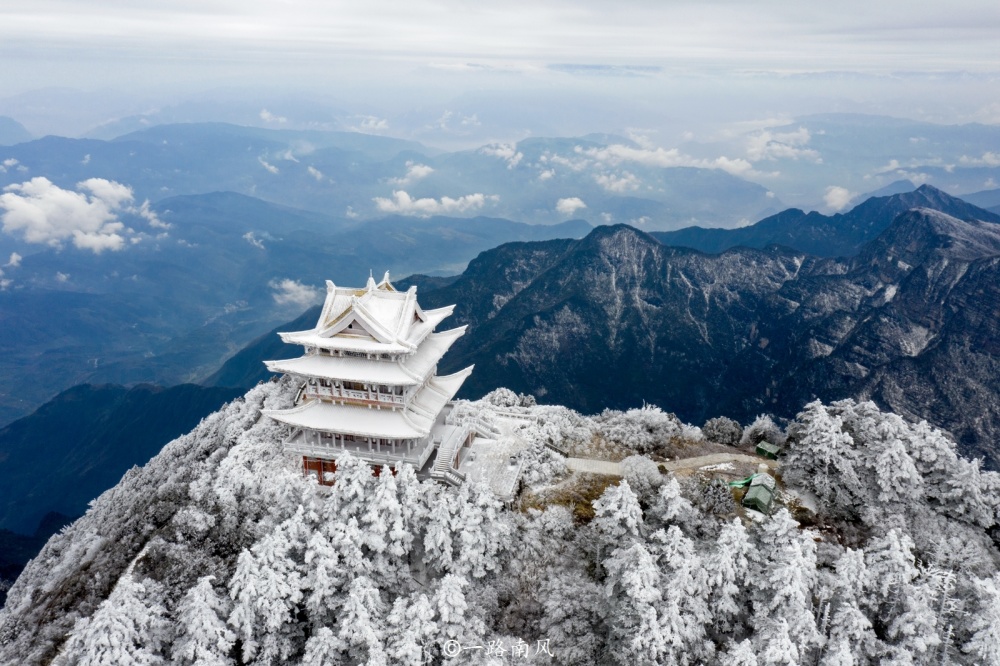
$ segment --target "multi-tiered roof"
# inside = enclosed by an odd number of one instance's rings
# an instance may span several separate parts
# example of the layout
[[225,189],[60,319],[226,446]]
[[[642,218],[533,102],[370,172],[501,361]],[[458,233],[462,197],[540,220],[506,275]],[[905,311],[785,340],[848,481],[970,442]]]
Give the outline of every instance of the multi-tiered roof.
[[453,426],[446,424],[442,413],[472,370],[472,366],[449,376],[436,376],[437,363],[466,329],[462,327],[437,333],[433,329],[452,313],[454,306],[424,311],[417,302],[415,286],[404,292],[397,291],[386,276],[378,285],[371,276],[363,289],[337,287],[328,280],[326,301],[314,329],[278,334],[285,343],[302,345],[306,352],[298,358],[265,362],[269,370],[291,375],[302,384],[295,406],[289,409],[264,411],[266,415],[293,428],[285,448],[314,458],[333,459],[338,452],[347,450],[374,463],[411,462],[419,468],[446,438],[455,435]]

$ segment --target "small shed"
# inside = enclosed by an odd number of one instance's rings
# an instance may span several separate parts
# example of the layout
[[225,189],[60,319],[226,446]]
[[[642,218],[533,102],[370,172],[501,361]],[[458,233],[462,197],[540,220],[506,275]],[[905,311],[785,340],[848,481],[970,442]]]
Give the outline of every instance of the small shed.
[[762,441],[757,444],[755,451],[758,455],[775,461],[781,450],[779,446],[766,441]]
[[751,508],[769,515],[773,503],[775,492],[775,480],[769,473],[759,473],[754,476],[746,493],[742,501],[744,507]]

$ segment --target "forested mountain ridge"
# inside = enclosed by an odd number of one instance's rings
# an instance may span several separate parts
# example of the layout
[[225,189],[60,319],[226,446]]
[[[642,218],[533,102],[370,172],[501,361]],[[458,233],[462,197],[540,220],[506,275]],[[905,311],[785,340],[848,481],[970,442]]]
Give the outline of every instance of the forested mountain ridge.
[[[1000,386],[1000,331],[994,314],[999,306],[1000,226],[987,221],[963,221],[927,208],[902,213],[855,257],[843,259],[820,258],[774,245],[763,249],[734,248],[717,255],[664,245],[631,226],[599,227],[584,239],[507,244],[479,255],[460,276],[446,284],[422,283],[419,293],[429,307],[457,304],[449,324],[471,326],[441,365],[444,373],[477,364],[462,395],[477,398],[499,384],[586,412],[638,406],[645,401],[666,406],[686,420],[697,422],[724,413],[746,422],[763,411],[790,418],[809,399],[869,398],[912,419],[926,419],[956,435],[965,454],[984,457],[992,468],[1000,463]],[[259,363],[281,349],[270,335],[228,362],[220,376],[240,378],[246,387],[267,376]]]
[[[955,433],[968,455],[984,456],[992,467],[1000,463],[1000,389],[997,385],[1000,331],[996,323],[1000,228],[991,222],[963,221],[926,208],[903,213],[854,259],[821,259],[775,246],[763,249],[735,248],[716,256],[664,245],[630,226],[597,228],[586,238],[549,253],[533,277],[521,276],[516,294],[490,267],[499,261],[516,266],[521,258],[544,249],[537,245],[509,246],[479,256],[459,280],[424,297],[430,305],[465,302],[468,309],[456,308],[456,322],[472,325],[444,363],[444,371],[475,363],[478,369],[466,385],[467,396],[482,395],[496,383],[583,411],[634,406],[645,400],[668,406],[686,420],[699,422],[721,412],[746,421],[762,411],[789,417],[810,398],[873,397],[889,409],[930,421]],[[471,294],[489,293],[491,285],[510,298],[490,304],[477,301]]]
[[[661,447],[704,441],[705,433],[651,407],[586,418],[561,407],[516,407],[499,391],[470,407],[487,419],[514,410],[523,424],[525,479],[534,499],[520,510],[504,508],[487,488],[471,483],[457,489],[417,479],[409,467],[375,478],[366,463],[341,458],[336,485],[327,489],[302,476],[296,458],[281,453],[281,429],[258,411],[290,405],[296,389],[288,380],[263,384],[209,417],[95,501],[85,516],[52,539],[15,584],[0,618],[0,661],[30,666],[144,663],[317,666],[324,664],[498,663],[518,649],[526,663],[582,664],[999,663],[995,647],[1000,625],[1000,551],[993,538],[1000,513],[1000,476],[956,455],[953,443],[935,430],[851,401],[807,405],[784,433],[764,418],[742,434],[748,442],[761,436],[787,444],[778,510],[758,524],[737,508],[716,470],[680,478],[661,474],[647,455]],[[580,488],[545,442],[576,451],[592,451],[595,443],[631,454],[621,483],[599,487],[591,518],[580,518],[546,488]]]

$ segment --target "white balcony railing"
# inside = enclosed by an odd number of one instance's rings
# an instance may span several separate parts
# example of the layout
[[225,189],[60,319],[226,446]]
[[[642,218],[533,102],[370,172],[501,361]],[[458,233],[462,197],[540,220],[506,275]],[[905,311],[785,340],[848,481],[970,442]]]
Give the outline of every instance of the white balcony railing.
[[304,396],[322,399],[352,401],[367,403],[373,403],[386,404],[390,406],[404,406],[404,396],[391,393],[385,393],[376,391],[347,389],[339,387],[330,387],[318,385],[306,385],[304,392]]

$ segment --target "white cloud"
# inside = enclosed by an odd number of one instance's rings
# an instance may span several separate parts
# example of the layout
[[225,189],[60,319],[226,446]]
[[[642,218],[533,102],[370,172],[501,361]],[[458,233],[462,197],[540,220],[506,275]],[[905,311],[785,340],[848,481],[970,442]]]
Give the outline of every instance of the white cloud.
[[0,173],[6,173],[8,169],[18,165],[19,161],[14,158],[8,158],[0,162]]
[[427,165],[416,163],[412,161],[406,161],[407,172],[403,177],[399,178],[390,179],[390,183],[401,186],[406,186],[424,178],[434,172],[433,168]]
[[775,132],[768,130],[761,131],[748,137],[747,142],[747,158],[752,161],[787,159],[797,160],[801,159],[819,163],[823,163],[819,152],[813,149],[804,148],[811,140],[810,132],[804,127],[800,127],[796,130],[788,132]]
[[11,284],[13,284],[13,280],[9,279],[0,279],[0,291],[6,291]]
[[857,194],[841,186],[830,186],[825,189],[824,201],[827,206],[834,211],[839,211],[845,208]]
[[585,203],[578,197],[572,197],[570,198],[562,198],[557,201],[556,207],[556,211],[567,216],[572,216],[576,211],[587,207]]
[[99,253],[105,250],[120,251],[125,245],[124,234],[128,232],[117,217],[117,212],[133,212],[134,208],[130,206],[133,198],[130,188],[117,182],[94,178],[77,184],[78,191],[62,189],[43,177],[36,177],[25,183],[8,185],[0,198],[0,206],[4,211],[1,217],[4,232],[22,237],[26,242],[61,247],[65,241],[72,240],[73,246]]
[[16,268],[20,266],[23,256],[16,252],[12,252],[10,256],[9,260],[5,267]]
[[625,162],[634,162],[645,166],[665,168],[674,167],[691,167],[723,170],[734,175],[747,175],[754,173],[752,164],[744,159],[721,156],[713,160],[696,158],[682,153],[676,148],[668,150],[661,148],[652,149],[636,148],[619,144],[604,147],[584,149],[579,146],[575,149],[577,153],[588,157],[601,164],[608,164],[615,166]]
[[627,171],[623,171],[621,175],[615,174],[600,174],[593,176],[596,182],[607,191],[618,193],[622,193],[639,189],[641,182],[639,178]]
[[145,200],[142,205],[135,210],[136,214],[137,214],[146,220],[150,227],[160,229],[169,229],[173,226],[159,219],[155,211],[151,209],[149,201]]
[[352,206],[347,206],[344,214],[347,218],[352,219],[357,219],[361,216],[354,210]]
[[87,153],[81,161],[81,164],[84,165],[90,164],[89,163],[91,159],[91,155]]
[[377,197],[373,199],[379,211],[386,213],[395,213],[405,215],[429,216],[430,215],[464,213],[482,208],[487,203],[495,203],[499,201],[499,196],[478,193],[461,196],[456,199],[445,196],[440,199],[428,198],[413,199],[406,191],[398,190],[393,192],[392,199]]
[[258,157],[258,162],[269,172],[273,174],[279,174],[279,169],[275,166],[265,161],[263,157]]
[[273,291],[272,297],[278,305],[292,305],[303,308],[307,307],[314,304],[318,300],[319,292],[316,288],[303,284],[295,280],[286,278],[279,280],[271,280],[268,285]]
[[321,171],[316,168],[312,166],[307,166],[307,172],[318,182],[322,182],[325,176]]
[[654,144],[650,137],[650,133],[655,133],[657,130],[647,130],[635,128],[627,128],[626,133],[628,138],[643,148],[650,149],[654,147]]
[[249,231],[242,236],[242,238],[255,247],[262,250],[266,249],[264,244],[263,244],[262,240],[256,238],[253,231]]
[[976,158],[963,155],[959,160],[963,165],[970,166],[979,166],[996,167],[1000,166],[1000,152],[984,152],[982,157]]
[[61,283],[64,283],[68,281],[70,277],[70,274],[60,272],[56,272],[56,280]]
[[556,173],[554,169],[546,169],[541,172],[538,177],[538,181],[545,181],[551,179]]
[[389,124],[387,119],[382,118],[372,115],[358,115],[353,117],[360,119],[361,122],[357,125],[350,128],[351,130],[366,133],[375,133],[382,132],[389,129]]
[[265,108],[263,108],[259,113],[260,118],[266,122],[274,122],[279,124],[283,124],[287,122],[287,118],[285,117],[276,115],[272,113]]
[[513,169],[519,164],[523,157],[522,153],[517,151],[513,144],[495,143],[482,147],[479,152],[482,154],[495,157],[505,161],[508,169]]
[[298,163],[299,161],[295,156],[291,148],[290,148],[277,155],[278,158],[282,160]]

